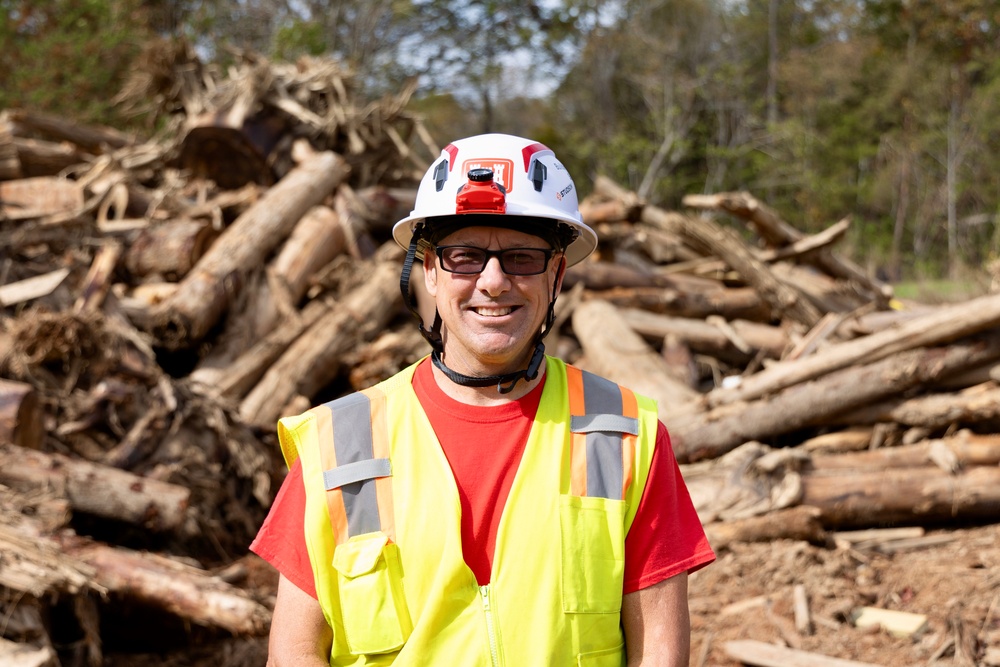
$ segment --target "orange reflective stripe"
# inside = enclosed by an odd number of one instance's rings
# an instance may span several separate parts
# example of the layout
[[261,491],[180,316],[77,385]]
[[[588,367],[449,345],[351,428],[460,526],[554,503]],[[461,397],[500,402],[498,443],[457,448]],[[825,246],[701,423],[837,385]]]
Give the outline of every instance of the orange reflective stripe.
[[[585,433],[572,433],[570,447],[571,466],[570,495],[582,497],[587,495],[587,466],[586,445],[587,437]],[[582,372],[579,368],[567,365],[566,369],[570,414],[574,416],[583,416],[586,412]]]
[[[319,406],[312,411],[316,417],[318,442],[320,449],[320,459],[323,470],[330,470],[337,467],[336,454],[333,444],[333,431],[332,414],[328,406]],[[326,500],[333,534],[338,545],[348,540],[348,520],[341,490],[337,488],[326,492]]]
[[[623,434],[622,445],[622,469],[623,473],[622,498],[627,498],[626,494],[632,479],[635,462],[635,455],[638,439],[638,435]],[[626,388],[622,388],[623,415],[638,419],[639,413],[637,401],[634,393]]]
[[[382,392],[375,389],[364,390],[370,401],[370,409],[372,433],[372,450],[374,458],[390,458],[390,454],[385,396]],[[396,542],[393,504],[392,477],[379,477],[375,481],[378,510],[382,532],[386,534],[392,542]]]

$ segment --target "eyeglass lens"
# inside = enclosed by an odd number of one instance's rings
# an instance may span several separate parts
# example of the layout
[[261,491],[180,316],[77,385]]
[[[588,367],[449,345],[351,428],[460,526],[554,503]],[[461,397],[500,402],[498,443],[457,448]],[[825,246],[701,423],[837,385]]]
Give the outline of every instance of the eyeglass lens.
[[495,256],[499,258],[501,269],[509,275],[536,275],[544,272],[551,254],[551,250],[535,248],[512,248],[495,251],[471,246],[438,246],[437,254],[445,271],[461,274],[476,274],[482,272],[490,258]]

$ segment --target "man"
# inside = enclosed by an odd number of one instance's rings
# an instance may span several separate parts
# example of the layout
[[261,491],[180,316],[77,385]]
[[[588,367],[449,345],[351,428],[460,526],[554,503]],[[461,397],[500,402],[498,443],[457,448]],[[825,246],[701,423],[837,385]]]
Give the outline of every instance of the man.
[[279,438],[291,470],[252,548],[281,572],[271,631],[269,665],[456,665],[465,666],[631,665],[688,665],[690,635],[686,576],[714,560],[652,401],[545,354],[542,339],[554,320],[554,305],[567,267],[586,258],[597,245],[596,234],[582,222],[573,181],[551,151],[539,143],[507,135],[481,135],[451,143],[423,177],[412,214],[394,226],[394,239],[408,249],[400,286],[416,316],[409,285],[414,260],[423,257],[422,281],[437,308],[430,328],[419,327],[434,349],[432,355],[375,387],[279,421]]

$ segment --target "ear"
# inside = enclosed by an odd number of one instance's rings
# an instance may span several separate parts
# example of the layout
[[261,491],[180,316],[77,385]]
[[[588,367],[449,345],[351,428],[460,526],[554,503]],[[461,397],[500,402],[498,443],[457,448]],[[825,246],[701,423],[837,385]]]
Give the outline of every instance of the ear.
[[556,279],[553,294],[553,299],[560,294],[564,277],[567,269],[568,268],[565,254],[560,254],[556,270]]
[[436,257],[433,253],[425,252],[423,263],[423,269],[424,283],[426,290],[432,297],[436,296],[438,271],[436,265]]

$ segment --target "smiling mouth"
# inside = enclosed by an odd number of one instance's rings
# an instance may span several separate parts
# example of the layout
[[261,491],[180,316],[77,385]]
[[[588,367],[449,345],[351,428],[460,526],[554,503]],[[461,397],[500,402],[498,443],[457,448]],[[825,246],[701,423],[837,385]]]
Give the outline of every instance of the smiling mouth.
[[485,317],[500,317],[508,315],[513,312],[514,308],[512,307],[480,307],[471,309],[478,315]]

